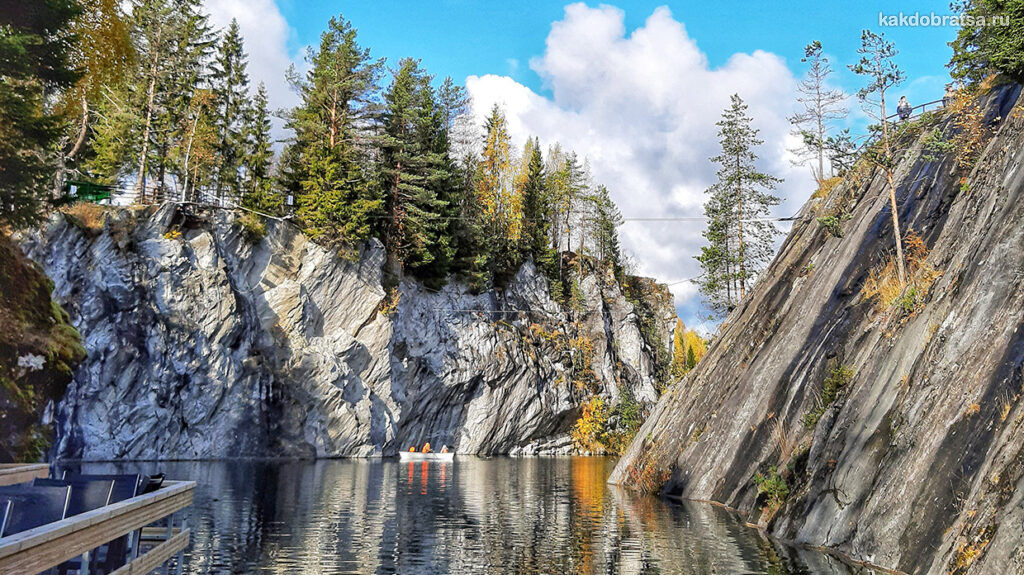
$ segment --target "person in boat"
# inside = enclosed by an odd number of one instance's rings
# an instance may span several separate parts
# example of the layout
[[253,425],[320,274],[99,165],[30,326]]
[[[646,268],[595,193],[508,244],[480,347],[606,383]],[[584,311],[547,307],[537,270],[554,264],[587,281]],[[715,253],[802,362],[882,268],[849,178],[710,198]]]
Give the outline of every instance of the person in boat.
[[898,104],[897,109],[898,114],[901,121],[905,121],[909,119],[912,112],[912,108],[905,96],[901,96]]
[[422,453],[429,453],[431,452],[431,448],[429,442],[425,443],[421,450]]
[[443,453],[448,453],[448,449],[446,445],[443,445],[441,449],[440,453],[445,454]]
[[411,453],[415,453],[416,452],[416,448],[415,446],[411,446],[409,449],[410,454]]

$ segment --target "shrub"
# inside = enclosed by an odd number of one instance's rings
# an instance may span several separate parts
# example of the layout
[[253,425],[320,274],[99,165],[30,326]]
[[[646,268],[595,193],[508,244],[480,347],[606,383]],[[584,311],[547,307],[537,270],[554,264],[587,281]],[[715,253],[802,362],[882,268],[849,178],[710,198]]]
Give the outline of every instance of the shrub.
[[76,227],[84,231],[98,233],[102,231],[107,218],[108,209],[95,203],[87,202],[78,202],[60,210],[67,221]]
[[836,214],[817,218],[816,220],[826,231],[830,235],[837,238],[843,238],[842,225],[844,221],[850,218],[849,214]]
[[764,475],[759,471],[754,474],[754,482],[757,488],[759,496],[759,500],[763,501],[762,510],[768,517],[768,520],[784,503],[789,493],[789,488],[785,480],[779,473],[775,466],[770,466]]
[[574,446],[581,451],[596,451],[601,448],[600,439],[604,434],[608,418],[608,411],[602,398],[595,395],[583,407],[582,413],[575,423],[570,433]]
[[266,226],[264,218],[250,212],[245,212],[236,220],[242,229],[243,238],[252,243],[257,243],[266,235]]
[[669,479],[671,474],[669,470],[660,466],[654,455],[660,445],[656,442],[652,442],[649,434],[643,442],[637,456],[627,470],[627,475],[632,486],[639,491],[645,493],[652,493],[660,490]]
[[842,392],[853,378],[854,371],[851,367],[841,364],[834,359],[829,362],[827,375],[822,384],[822,390],[815,407],[803,417],[806,428],[813,429],[829,407],[836,401]]

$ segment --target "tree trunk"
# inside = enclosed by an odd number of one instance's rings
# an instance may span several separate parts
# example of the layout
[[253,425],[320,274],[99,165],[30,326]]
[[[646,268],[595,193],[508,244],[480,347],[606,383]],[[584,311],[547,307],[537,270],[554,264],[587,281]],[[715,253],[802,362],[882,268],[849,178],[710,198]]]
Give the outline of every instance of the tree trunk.
[[[139,201],[143,201],[145,197],[146,174],[150,135],[152,123],[153,104],[155,95],[157,63],[157,52],[154,50],[150,71],[150,81],[148,89],[146,112],[146,118],[144,126],[142,148],[139,163],[139,171],[136,184],[136,191]],[[160,34],[158,32],[157,43],[159,45]]]
[[736,157],[737,179],[737,213],[738,235],[738,246],[739,286],[739,302],[745,298],[745,255],[743,233],[743,206],[742,183],[739,177],[740,167],[740,161],[739,156]]
[[880,91],[880,104],[883,135],[883,142],[885,154],[884,160],[887,164],[883,166],[886,173],[889,189],[891,213],[894,230],[896,250],[898,277],[901,288],[905,288],[907,284],[902,245],[902,237],[896,201],[894,181],[891,168],[893,157],[886,116],[885,93],[884,86]]

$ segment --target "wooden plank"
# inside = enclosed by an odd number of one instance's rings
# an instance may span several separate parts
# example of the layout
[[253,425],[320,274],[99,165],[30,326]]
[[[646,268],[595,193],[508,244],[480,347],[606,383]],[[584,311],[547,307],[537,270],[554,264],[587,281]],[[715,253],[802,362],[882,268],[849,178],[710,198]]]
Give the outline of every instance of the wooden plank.
[[0,486],[12,485],[19,483],[29,482],[36,478],[47,478],[49,475],[49,468],[48,464],[0,464]]
[[128,564],[114,571],[109,575],[145,575],[162,565],[178,552],[183,550],[188,546],[190,539],[190,530],[186,529],[147,552]]
[[0,575],[10,575],[28,573],[38,573],[169,515],[190,505],[193,499],[195,482],[165,482],[166,487],[152,493],[136,497],[0,540]]

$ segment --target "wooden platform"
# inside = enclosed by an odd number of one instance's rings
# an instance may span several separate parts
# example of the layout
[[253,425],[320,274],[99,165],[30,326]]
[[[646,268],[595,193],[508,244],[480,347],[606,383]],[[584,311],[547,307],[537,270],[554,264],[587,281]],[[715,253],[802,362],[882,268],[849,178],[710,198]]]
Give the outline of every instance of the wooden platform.
[[29,482],[36,478],[47,478],[49,475],[49,464],[16,464],[0,464],[0,486],[12,485],[19,483]]
[[191,481],[166,481],[161,489],[5,538],[0,539],[0,575],[22,575],[28,573],[39,573],[98,547],[123,535],[134,532],[164,518],[171,517],[169,527],[163,529],[167,538],[114,573],[120,575],[148,573],[168,560],[186,548],[190,538],[190,532],[183,523],[176,530],[173,525],[173,515],[192,504],[196,483]]

